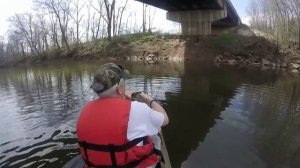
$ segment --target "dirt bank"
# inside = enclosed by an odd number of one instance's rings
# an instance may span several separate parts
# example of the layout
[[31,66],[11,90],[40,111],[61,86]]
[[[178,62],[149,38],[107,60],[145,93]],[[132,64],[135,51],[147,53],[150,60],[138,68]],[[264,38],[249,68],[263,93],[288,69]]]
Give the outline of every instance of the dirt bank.
[[79,46],[73,48],[70,52],[53,50],[48,52],[42,57],[30,57],[26,60],[22,60],[21,63],[30,65],[32,64],[45,62],[50,60],[63,59],[70,59],[75,60],[88,59],[86,60],[97,59],[125,60],[134,61],[142,61],[151,64],[161,61],[170,61],[199,60],[206,61],[220,65],[227,65],[241,67],[257,67],[288,70],[294,72],[299,72],[300,68],[300,52],[291,45],[280,45],[273,41],[262,36],[258,36],[256,32],[244,25],[231,29],[220,35],[184,37],[176,35],[148,34],[143,34],[125,35],[120,37],[116,37],[111,41],[103,40],[99,40],[91,42],[87,42]]
[[270,36],[256,30],[251,30],[247,25],[243,25],[232,29],[227,32],[227,33],[216,36],[212,36],[210,42],[214,45],[214,50],[220,52],[214,57],[214,62],[219,65],[227,65],[241,67],[260,67],[263,69],[273,69],[293,72],[294,73],[299,73],[300,69],[300,50],[297,49],[297,45],[292,43],[288,44],[279,43]]
[[82,48],[78,49],[72,56],[73,59],[86,59],[84,58],[93,59],[113,59],[133,61],[143,61],[147,63],[155,63],[159,61],[180,61],[184,59],[184,42],[180,40],[179,36],[171,35],[167,35],[150,34],[146,35],[129,35],[113,39],[111,42],[105,41],[101,41],[94,43],[85,44]]

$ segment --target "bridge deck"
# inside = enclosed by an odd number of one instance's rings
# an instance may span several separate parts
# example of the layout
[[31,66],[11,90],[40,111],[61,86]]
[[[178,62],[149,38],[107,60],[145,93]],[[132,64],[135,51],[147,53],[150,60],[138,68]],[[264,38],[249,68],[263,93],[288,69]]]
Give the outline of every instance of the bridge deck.
[[136,0],[143,3],[151,5],[156,7],[162,9],[169,11],[174,11],[193,10],[200,10],[217,9],[215,10],[223,9],[223,5],[222,5],[220,0]]
[[138,1],[158,8],[163,9],[170,12],[175,11],[199,10],[224,10],[224,6],[225,6],[228,14],[227,17],[218,21],[213,22],[214,27],[215,26],[233,26],[238,25],[242,22],[238,14],[230,1],[231,0],[136,0]]

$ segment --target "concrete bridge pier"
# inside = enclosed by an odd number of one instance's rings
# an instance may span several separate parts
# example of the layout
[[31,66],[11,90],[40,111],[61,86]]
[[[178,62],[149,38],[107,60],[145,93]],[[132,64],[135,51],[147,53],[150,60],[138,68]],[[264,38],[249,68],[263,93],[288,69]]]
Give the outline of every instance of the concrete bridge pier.
[[221,10],[201,10],[181,11],[171,11],[167,12],[167,19],[173,21],[181,23],[182,33],[182,35],[207,35],[211,34],[212,30],[212,22],[219,20],[223,18],[227,17],[227,10],[228,9],[224,8]]

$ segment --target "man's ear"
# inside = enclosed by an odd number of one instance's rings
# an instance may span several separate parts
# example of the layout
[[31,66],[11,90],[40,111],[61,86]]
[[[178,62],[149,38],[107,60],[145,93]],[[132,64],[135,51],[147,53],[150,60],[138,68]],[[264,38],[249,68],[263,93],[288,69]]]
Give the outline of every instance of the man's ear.
[[120,84],[117,88],[117,91],[119,95],[124,95],[125,93],[125,87],[124,86],[120,86]]

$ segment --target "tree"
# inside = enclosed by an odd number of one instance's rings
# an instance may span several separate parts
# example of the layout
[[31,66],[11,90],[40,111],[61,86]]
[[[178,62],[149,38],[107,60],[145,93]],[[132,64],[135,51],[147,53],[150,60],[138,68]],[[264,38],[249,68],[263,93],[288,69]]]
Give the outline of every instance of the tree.
[[124,4],[122,4],[118,5],[117,15],[116,13],[115,15],[116,10],[114,10],[114,18],[113,23],[114,21],[113,28],[113,34],[114,36],[119,35],[121,34],[122,28],[122,23],[123,15],[127,5],[128,1],[129,0],[125,0]]
[[90,5],[97,11],[98,17],[94,12],[91,22],[91,27],[92,35],[92,39],[95,40],[99,38],[99,35],[101,27],[100,28],[102,20],[104,14],[103,13],[103,4],[104,4],[102,0],[97,0],[97,4],[96,8],[95,5],[91,2],[93,1],[90,1]]
[[297,16],[298,26],[298,47],[300,50],[300,1],[298,0],[293,0],[292,3],[292,7],[295,12],[296,18]]
[[74,0],[73,3],[75,11],[74,14],[75,12],[75,16],[74,16],[70,13],[69,12],[69,16],[74,20],[76,28],[76,46],[78,46],[78,44],[79,44],[81,40],[80,39],[80,32],[79,27],[81,22],[83,18],[83,15],[80,15],[82,8],[83,10],[84,5],[80,5],[79,0]]
[[300,0],[271,0],[273,1],[267,0],[251,0],[248,12],[251,17],[251,26],[266,32],[276,37],[277,41],[284,42],[294,42],[298,40],[299,46],[300,49]]
[[111,36],[112,31],[112,27],[113,13],[115,9],[115,0],[104,0],[105,9],[106,11],[106,15],[103,16],[103,17],[107,24],[107,36],[108,40],[111,40],[112,34]]
[[144,34],[146,31],[146,21],[147,17],[146,19],[147,8],[146,10],[147,6],[147,5],[143,3],[143,17],[142,30]]
[[36,0],[35,3],[36,6],[41,7],[49,12],[49,13],[53,13],[56,18],[57,19],[61,34],[62,37],[61,40],[65,45],[68,51],[70,51],[70,47],[69,46],[67,33],[69,20],[70,6],[70,1],[68,0]]
[[0,65],[1,67],[4,63],[4,39],[1,35],[0,37]]
[[41,50],[39,50],[39,32],[37,24],[34,21],[33,14],[29,13],[24,13],[26,14],[17,14],[9,19],[11,24],[15,27],[14,35],[16,36],[16,39],[22,40],[26,41],[30,49],[32,55],[41,55]]

